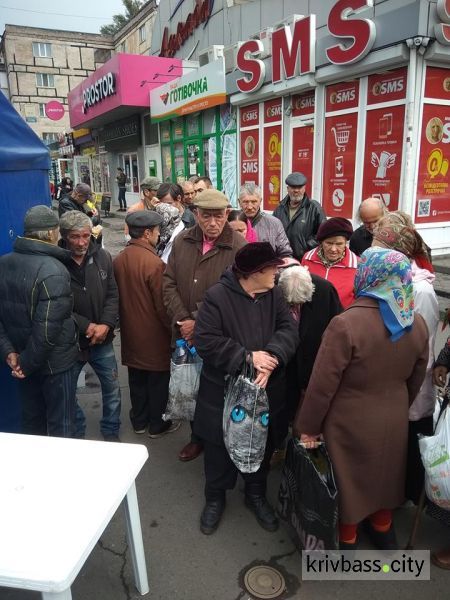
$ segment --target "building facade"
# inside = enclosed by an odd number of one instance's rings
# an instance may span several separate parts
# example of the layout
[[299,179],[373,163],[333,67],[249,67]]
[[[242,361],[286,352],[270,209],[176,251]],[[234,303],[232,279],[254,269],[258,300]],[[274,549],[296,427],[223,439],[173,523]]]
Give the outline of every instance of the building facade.
[[[247,181],[254,181],[263,188],[264,208],[273,211],[285,193],[284,178],[292,170],[300,170],[308,176],[308,193],[323,204],[327,216],[342,216],[357,221],[357,211],[361,200],[370,195],[380,197],[391,210],[401,209],[409,214],[435,253],[450,251],[450,184],[448,172],[450,133],[450,12],[448,0],[325,0],[319,3],[312,0],[202,0],[161,0],[153,34],[152,55],[199,61],[199,71],[211,62],[225,67],[226,103],[236,110],[237,134],[235,156],[222,152],[222,166],[236,173],[236,187]],[[176,84],[183,87],[183,79]]]

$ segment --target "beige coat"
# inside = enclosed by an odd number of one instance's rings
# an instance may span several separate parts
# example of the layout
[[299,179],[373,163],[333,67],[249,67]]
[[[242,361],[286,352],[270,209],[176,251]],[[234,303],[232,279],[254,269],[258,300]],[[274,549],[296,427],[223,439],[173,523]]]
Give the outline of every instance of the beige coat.
[[170,367],[170,323],[163,304],[162,295],[162,279],[165,266],[152,247],[143,240],[132,239],[125,248],[116,258],[113,263],[115,276],[119,290],[119,305],[122,363],[128,367],[157,372],[168,371]]
[[396,342],[392,342],[381,318],[377,302],[370,298],[359,298],[352,306],[332,320],[324,335],[302,406],[297,413],[295,423],[296,430],[310,435],[323,434],[334,468],[339,495],[339,517],[341,522],[348,524],[357,523],[378,510],[395,508],[403,502],[406,466],[408,430],[408,409],[418,392],[424,378],[428,357],[428,330],[422,317],[416,314],[412,330],[406,333]]

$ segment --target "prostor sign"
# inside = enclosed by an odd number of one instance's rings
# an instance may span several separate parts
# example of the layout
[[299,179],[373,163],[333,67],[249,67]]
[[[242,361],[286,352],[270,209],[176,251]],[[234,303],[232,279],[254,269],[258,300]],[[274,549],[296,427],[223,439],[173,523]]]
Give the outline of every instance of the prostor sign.
[[[330,34],[340,40],[326,49],[327,58],[332,63],[338,65],[347,65],[361,60],[370,52],[376,40],[376,27],[374,21],[359,14],[374,5],[374,0],[337,0],[329,14],[327,24]],[[294,21],[292,27],[284,25],[275,30],[272,35],[272,83],[276,84],[284,80],[315,72],[316,24],[316,16],[312,14],[306,17],[301,17]],[[263,42],[253,39],[245,42],[239,48],[236,61],[238,70],[245,75],[237,80],[238,89],[244,93],[252,93],[259,89],[265,81],[266,65],[260,58],[264,50]],[[450,44],[450,0],[437,0],[437,15],[441,22],[435,26],[435,37],[443,44]]]

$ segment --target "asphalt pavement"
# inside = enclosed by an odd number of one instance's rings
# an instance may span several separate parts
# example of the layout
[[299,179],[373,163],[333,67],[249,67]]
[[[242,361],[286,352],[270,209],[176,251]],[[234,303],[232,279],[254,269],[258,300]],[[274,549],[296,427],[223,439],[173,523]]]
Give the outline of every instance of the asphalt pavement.
[[[300,558],[283,524],[276,533],[269,533],[260,528],[254,517],[244,505],[243,486],[240,479],[235,490],[228,494],[227,506],[218,530],[212,536],[204,536],[199,529],[199,518],[203,503],[203,462],[201,457],[189,463],[179,462],[177,453],[189,439],[190,428],[186,423],[176,432],[155,440],[133,432],[128,416],[130,406],[127,370],[120,365],[120,334],[115,341],[122,395],[122,419],[121,438],[123,443],[142,443],[149,449],[149,459],[137,479],[137,487],[150,587],[149,599],[156,600],[252,600],[257,597],[246,592],[244,581],[245,571],[256,565],[272,567],[280,571],[286,582],[286,590],[277,598],[305,600],[354,600],[361,599],[429,600],[449,598],[449,573],[431,566],[431,581],[381,582],[302,582]],[[126,543],[124,516],[120,508],[106,529],[72,585],[73,600],[130,600],[141,597],[135,589],[130,554]],[[85,387],[79,390],[79,400],[87,415],[87,438],[100,441],[99,422],[101,411],[101,395],[97,378],[88,367]],[[436,550],[450,544],[450,530],[423,514],[415,548]],[[104,246],[115,256],[124,246],[122,212],[105,220]],[[403,507],[395,512],[395,522],[399,543],[404,547],[409,537],[415,513],[415,509]],[[37,593],[0,588],[0,600],[32,600],[41,597]],[[270,470],[268,499],[275,505],[281,472],[281,464]],[[440,284],[450,293],[450,275],[444,273]],[[441,349],[449,329],[439,333],[436,348]],[[440,258],[439,264],[449,268],[450,260]],[[442,309],[450,304],[448,298],[441,298]],[[367,540],[362,537],[362,548],[369,548]]]

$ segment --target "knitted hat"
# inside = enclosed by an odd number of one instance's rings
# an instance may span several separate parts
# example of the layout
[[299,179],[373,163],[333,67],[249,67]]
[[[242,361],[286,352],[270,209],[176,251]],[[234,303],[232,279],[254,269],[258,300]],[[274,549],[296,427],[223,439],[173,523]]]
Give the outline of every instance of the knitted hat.
[[348,241],[353,233],[353,228],[351,222],[344,218],[340,217],[335,217],[322,222],[317,232],[316,237],[317,241],[320,242],[328,238],[336,236],[344,236]]
[[282,259],[278,258],[269,242],[256,242],[247,244],[236,253],[235,260],[233,266],[233,270],[237,271],[245,275],[249,275],[257,272],[271,265],[279,265],[283,263]]
[[24,220],[24,232],[39,231],[44,231],[57,228],[59,225],[59,220],[57,214],[47,206],[43,205],[32,206],[26,213]]

